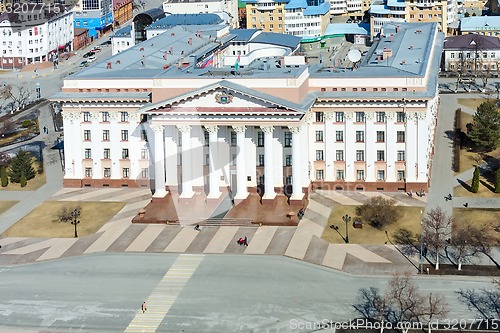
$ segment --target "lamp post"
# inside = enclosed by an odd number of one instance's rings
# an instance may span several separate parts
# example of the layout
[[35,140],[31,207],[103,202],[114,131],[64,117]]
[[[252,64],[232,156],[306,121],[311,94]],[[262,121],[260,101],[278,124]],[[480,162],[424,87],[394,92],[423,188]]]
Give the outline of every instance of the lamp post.
[[72,219],[71,224],[74,225],[74,237],[76,238],[78,237],[77,230],[77,225],[81,222],[77,219],[80,217],[81,213],[82,212],[78,209],[74,209],[71,213],[71,215]]
[[420,241],[420,248],[419,265],[419,269],[421,275],[423,272],[423,224],[422,217],[423,211],[421,208],[420,213],[420,222],[421,226]]
[[348,225],[352,218],[347,214],[345,214],[342,218],[342,219],[345,223],[346,227],[346,235],[345,239],[346,243],[349,243],[348,229]]
[[36,84],[36,98],[39,99],[41,98],[41,89],[40,84],[38,81]]

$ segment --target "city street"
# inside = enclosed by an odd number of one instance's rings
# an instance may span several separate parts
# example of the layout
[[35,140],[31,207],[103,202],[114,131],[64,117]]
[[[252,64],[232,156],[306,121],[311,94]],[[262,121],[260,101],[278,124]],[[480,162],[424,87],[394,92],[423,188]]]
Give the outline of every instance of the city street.
[[[0,271],[1,286],[0,313],[0,332],[10,332],[12,328],[18,328],[46,330],[70,329],[82,332],[94,331],[105,332],[136,332],[143,326],[145,332],[170,332],[291,332],[291,323],[328,320],[341,321],[355,318],[352,308],[359,288],[371,286],[384,289],[389,276],[355,276],[284,257],[266,256],[146,254],[114,254],[106,253],[11,267],[3,267]],[[423,291],[444,294],[450,307],[449,319],[477,318],[457,301],[455,291],[461,288],[489,288],[491,279],[476,277],[434,277],[424,276],[415,278]],[[149,310],[144,314],[139,309],[145,300]]]

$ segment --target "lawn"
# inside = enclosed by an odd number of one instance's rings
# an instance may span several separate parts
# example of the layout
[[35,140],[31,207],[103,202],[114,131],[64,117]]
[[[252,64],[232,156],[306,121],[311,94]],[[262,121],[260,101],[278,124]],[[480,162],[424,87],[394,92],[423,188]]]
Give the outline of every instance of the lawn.
[[480,183],[478,192],[474,193],[469,190],[472,183],[472,179],[466,182],[465,181],[466,185],[458,185],[454,187],[453,192],[454,196],[459,197],[500,197],[500,193],[494,193],[494,185],[481,175],[480,177]]
[[[401,206],[402,216],[397,222],[381,230],[374,228],[367,224],[364,224],[362,229],[357,229],[352,226],[352,221],[348,226],[349,238],[349,242],[354,244],[384,244],[387,240],[385,229],[391,237],[399,228],[405,228],[415,233],[420,232],[420,210],[423,208]],[[328,227],[333,224],[339,227],[339,231],[345,236],[345,223],[343,222],[341,217],[346,214],[351,215],[354,220],[356,206],[336,206],[332,211],[329,218],[329,221],[322,234],[322,238],[332,243],[344,243],[344,242],[340,235],[334,230]]]
[[18,202],[16,201],[0,201],[0,214],[4,213],[7,210],[13,206]]
[[57,221],[57,213],[64,207],[73,209],[79,206],[81,209],[80,224],[78,224],[78,233],[79,237],[87,236],[96,232],[125,206],[126,203],[120,202],[82,202],[46,201],[3,233],[1,237],[40,237],[44,238],[61,237],[74,237],[74,226],[68,222],[64,223]]
[[[453,208],[453,217],[454,227],[464,227],[469,225],[473,225],[479,227],[489,224],[495,226],[497,225],[500,220],[500,209],[496,210],[490,209],[475,209],[457,208]],[[500,233],[496,232],[497,237],[500,237]]]
[[[21,187],[19,183],[12,183],[10,181],[7,187],[0,187],[0,191],[10,191],[8,190],[15,191],[32,191],[36,190],[42,186],[46,183],[46,179],[44,171],[42,174],[40,174],[36,173],[35,178],[32,179],[27,182],[27,186],[23,187]],[[33,164],[33,168],[34,168],[36,172],[38,169],[39,163],[35,162]]]
[[486,98],[458,98],[457,101],[458,104],[466,107],[475,111],[476,111],[478,106],[482,103],[489,100]]

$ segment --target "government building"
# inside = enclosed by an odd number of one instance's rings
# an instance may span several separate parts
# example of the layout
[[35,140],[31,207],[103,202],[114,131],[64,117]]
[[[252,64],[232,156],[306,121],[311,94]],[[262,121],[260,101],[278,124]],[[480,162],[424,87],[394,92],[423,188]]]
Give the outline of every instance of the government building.
[[64,185],[68,187],[151,187],[154,203],[169,199],[175,203],[196,200],[219,203],[229,198],[234,207],[257,196],[261,205],[272,204],[287,197],[287,204],[301,206],[310,191],[317,189],[373,191],[417,191],[428,188],[438,104],[437,76],[444,38],[436,23],[397,23],[384,26],[384,35],[377,39],[364,57],[348,66],[346,60],[341,68],[306,64],[303,56],[296,55],[300,37],[249,30],[231,30],[225,37],[178,26],[66,78],[61,92],[51,98],[61,103],[64,128]]

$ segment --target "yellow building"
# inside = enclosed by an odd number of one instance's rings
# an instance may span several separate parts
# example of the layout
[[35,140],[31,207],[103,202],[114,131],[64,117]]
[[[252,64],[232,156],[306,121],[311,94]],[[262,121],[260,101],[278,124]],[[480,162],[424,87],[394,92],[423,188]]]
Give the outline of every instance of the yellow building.
[[254,0],[250,0],[246,2],[246,17],[247,29],[261,29],[264,31],[280,33],[284,33],[285,4],[289,2],[287,1],[282,2],[270,0],[266,2]]

